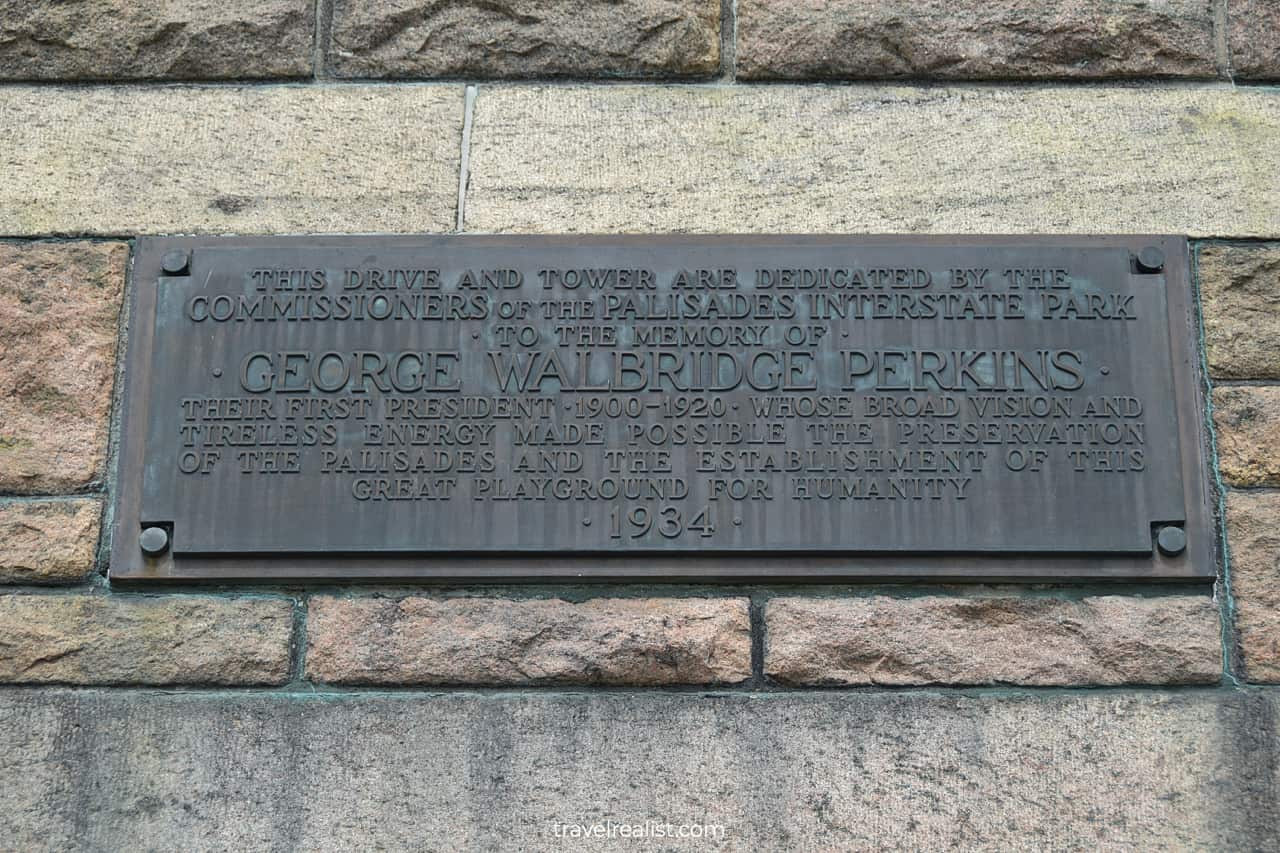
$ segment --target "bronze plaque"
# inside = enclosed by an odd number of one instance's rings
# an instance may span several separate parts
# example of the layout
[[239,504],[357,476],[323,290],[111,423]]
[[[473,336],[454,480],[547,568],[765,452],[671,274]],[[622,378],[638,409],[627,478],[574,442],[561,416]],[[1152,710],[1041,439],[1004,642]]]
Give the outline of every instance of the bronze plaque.
[[617,237],[451,236],[140,240],[134,266],[125,411],[111,571],[116,578],[394,577],[399,578],[828,578],[861,576],[1193,578],[1214,575],[1188,251],[1185,238]]

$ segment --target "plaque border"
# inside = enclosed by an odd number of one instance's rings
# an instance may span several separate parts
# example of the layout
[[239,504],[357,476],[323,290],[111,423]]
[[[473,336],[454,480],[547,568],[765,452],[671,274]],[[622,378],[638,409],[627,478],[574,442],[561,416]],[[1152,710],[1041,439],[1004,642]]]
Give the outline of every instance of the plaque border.
[[[956,582],[1208,581],[1216,578],[1219,547],[1209,447],[1207,384],[1200,349],[1200,320],[1191,280],[1190,242],[1185,235],[788,235],[784,234],[650,235],[428,235],[155,236],[137,238],[130,267],[118,448],[111,482],[109,576],[113,582],[286,582],[311,581],[520,582],[744,582],[761,583],[924,580]],[[143,465],[148,421],[155,310],[163,254],[175,249],[305,247],[413,248],[439,240],[494,247],[612,245],[719,245],[731,240],[750,240],[755,246],[862,245],[1125,248],[1134,256],[1151,245],[1163,251],[1175,405],[1178,423],[1188,545],[1184,553],[1170,558],[1153,546],[1151,555],[1046,553],[843,553],[795,551],[661,552],[619,554],[559,552],[392,554],[278,554],[146,556],[139,547]]]

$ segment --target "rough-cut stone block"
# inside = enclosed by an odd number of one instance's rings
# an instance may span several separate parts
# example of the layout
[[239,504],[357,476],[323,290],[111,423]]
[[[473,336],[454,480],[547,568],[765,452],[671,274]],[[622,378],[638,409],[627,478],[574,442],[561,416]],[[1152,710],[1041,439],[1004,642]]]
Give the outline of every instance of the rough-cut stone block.
[[748,79],[892,78],[901,77],[964,79],[1086,78],[1215,76],[1216,72],[1212,12],[1208,0],[1163,0],[1151,3],[1122,0],[988,0],[964,3],[929,0],[741,0],[737,4],[737,74]]
[[1280,91],[1209,86],[1143,87],[950,88],[769,86],[685,87],[623,86],[481,87],[476,100],[465,211],[469,230],[508,232],[1173,233],[1273,237],[1280,230]]
[[1215,427],[1220,470],[1224,480],[1233,486],[1280,486],[1280,387],[1218,387],[1213,394]]
[[337,75],[355,77],[423,77],[462,76],[475,78],[530,77],[637,77],[708,76],[719,70],[720,0],[549,0],[502,0],[470,4],[435,3],[422,0],[334,0],[330,65]]
[[181,596],[134,597],[115,594],[75,595],[0,595],[0,683],[120,684],[279,684],[287,681],[293,605],[284,599]]
[[750,677],[750,629],[746,598],[595,599],[576,604],[562,600],[512,600],[481,598],[317,598],[309,602],[307,672],[314,681],[347,684],[610,684],[643,685],[733,683]]
[[1241,79],[1280,80],[1280,0],[1230,0],[1226,7],[1228,18],[1228,41],[1230,53],[1230,65],[1233,76]]
[[900,599],[878,596],[839,599],[775,598],[766,605],[765,673],[781,682],[796,685],[966,685],[1011,684],[1051,686],[1215,683],[1221,679],[1222,663],[1219,613],[1208,595],[1149,598],[1102,596],[1078,600],[1014,597],[926,597]]
[[0,5],[0,80],[193,79],[263,78],[309,76],[312,70],[314,11],[313,0],[150,0],[8,0]]
[[[143,691],[0,691],[0,779],[0,814],[5,846],[18,850],[684,850],[1280,850],[1280,797],[1275,796],[1280,704],[1273,691],[1214,690],[1175,693],[1059,693],[1012,697],[972,697],[911,692],[705,695],[690,692],[490,694],[159,694]],[[566,825],[606,822],[719,825],[722,838],[567,838]]]
[[0,89],[0,152],[0,234],[89,233],[93,234],[439,232],[455,227],[463,104],[463,86],[261,86],[245,87],[8,87]]
[[102,506],[97,498],[53,501],[16,501],[0,503],[0,583],[52,583],[73,582],[84,578],[93,570]]
[[1280,247],[1209,245],[1200,249],[1197,263],[1201,295],[1204,331],[1209,369],[1213,377],[1233,379],[1280,378]]
[[115,364],[118,324],[128,247],[120,243],[0,243],[0,491],[27,493],[70,491],[82,488],[103,476]]
[[1227,522],[1231,585],[1234,598],[1238,639],[1246,677],[1253,682],[1280,682],[1280,494],[1268,492],[1231,492],[1227,500]]

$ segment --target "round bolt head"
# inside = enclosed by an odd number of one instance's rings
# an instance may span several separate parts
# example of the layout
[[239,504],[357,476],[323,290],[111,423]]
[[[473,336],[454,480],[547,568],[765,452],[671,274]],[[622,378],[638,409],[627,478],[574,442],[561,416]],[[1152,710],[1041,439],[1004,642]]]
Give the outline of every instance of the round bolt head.
[[169,539],[167,532],[162,527],[150,527],[143,530],[139,540],[141,549],[146,555],[155,556],[162,554],[168,549]]
[[164,272],[171,275],[181,275],[187,271],[189,263],[189,256],[187,252],[180,250],[171,250],[163,255],[161,261],[161,267]]
[[1162,251],[1157,247],[1153,246],[1149,246],[1142,249],[1138,255],[1137,261],[1140,271],[1147,273],[1156,273],[1161,271],[1164,266],[1164,256]]
[[1167,556],[1176,556],[1185,551],[1187,544],[1187,538],[1184,529],[1178,526],[1168,526],[1161,529],[1157,536],[1157,546],[1160,552]]

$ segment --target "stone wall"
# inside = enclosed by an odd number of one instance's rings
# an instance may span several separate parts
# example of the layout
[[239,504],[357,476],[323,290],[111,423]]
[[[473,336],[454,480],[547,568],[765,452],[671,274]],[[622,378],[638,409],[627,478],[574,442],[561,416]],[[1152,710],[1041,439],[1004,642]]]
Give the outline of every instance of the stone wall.
[[[1280,849],[1280,144],[1280,4],[1274,0],[1063,0],[946,4],[930,0],[565,0],[443,4],[398,0],[158,1],[0,2],[0,669],[0,849],[140,849],[561,848],[552,823],[699,821],[724,824],[726,849],[914,848]],[[143,234],[509,232],[1188,233],[1202,314],[1223,538],[1217,584],[342,585],[123,587],[106,578],[119,376],[133,239]]]

